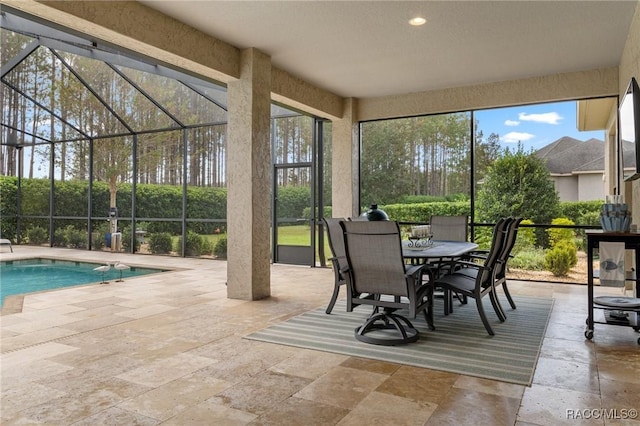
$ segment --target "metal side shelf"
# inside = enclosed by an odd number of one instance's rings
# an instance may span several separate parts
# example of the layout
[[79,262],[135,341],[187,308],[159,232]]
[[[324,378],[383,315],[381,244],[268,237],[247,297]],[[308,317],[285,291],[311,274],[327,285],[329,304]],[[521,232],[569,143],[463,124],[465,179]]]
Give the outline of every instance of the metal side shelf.
[[[623,295],[615,296],[604,296],[594,297],[594,280],[599,278],[599,271],[594,271],[592,262],[594,249],[598,249],[600,242],[624,242],[626,250],[634,250],[636,269],[640,264],[640,233],[621,233],[598,231],[587,231],[588,287],[588,315],[586,321],[585,337],[590,340],[594,338],[594,324],[601,324],[632,327],[636,332],[640,331],[640,277],[636,271],[627,272],[624,280],[634,282],[635,290],[635,298]],[[596,322],[594,310],[602,313]],[[640,345],[640,336],[636,342]]]

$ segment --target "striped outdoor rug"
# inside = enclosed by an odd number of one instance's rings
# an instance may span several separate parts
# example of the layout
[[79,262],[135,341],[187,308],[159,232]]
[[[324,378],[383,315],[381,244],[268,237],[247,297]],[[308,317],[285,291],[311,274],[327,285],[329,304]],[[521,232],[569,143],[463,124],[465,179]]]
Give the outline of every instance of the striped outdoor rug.
[[525,385],[531,384],[553,303],[553,299],[520,296],[514,298],[518,309],[512,310],[505,301],[506,322],[500,324],[489,302],[485,302],[485,309],[494,330],[495,336],[488,335],[479,318],[474,301],[470,299],[467,305],[454,304],[454,314],[444,317],[442,300],[435,299],[435,332],[427,328],[423,315],[411,321],[420,332],[420,337],[417,342],[401,346],[382,346],[363,343],[354,338],[354,329],[362,324],[371,311],[371,307],[361,306],[350,312],[345,312],[345,300],[339,301],[330,315],[325,314],[324,307],[313,310],[249,335],[245,338],[366,358],[432,369]]

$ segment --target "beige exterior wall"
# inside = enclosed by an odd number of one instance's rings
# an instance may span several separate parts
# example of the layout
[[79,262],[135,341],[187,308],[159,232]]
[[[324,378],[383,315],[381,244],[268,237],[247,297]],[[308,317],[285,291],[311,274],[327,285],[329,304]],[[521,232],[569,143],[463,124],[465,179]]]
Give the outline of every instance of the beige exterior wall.
[[[640,82],[640,2],[638,2],[634,16],[619,66],[619,86],[618,91],[621,95],[626,89],[629,81],[633,76]],[[640,224],[640,180],[628,183],[622,185],[622,192],[633,214],[633,223]]]
[[426,92],[376,98],[361,99],[358,119],[364,121],[385,118],[410,116],[448,112],[452,112],[535,103],[593,97],[615,96],[618,92],[618,69],[612,68],[561,74],[472,86],[462,87]]
[[557,192],[561,201],[578,201],[578,180],[577,176],[552,176],[551,178],[554,184],[555,189]]
[[358,100],[350,98],[344,101],[344,118],[333,121],[332,130],[332,145],[333,149],[332,156],[332,211],[333,217],[349,217],[358,215],[359,211],[358,201],[359,195],[359,126],[356,119],[358,108]]
[[578,181],[578,201],[605,200],[605,182],[603,178],[603,173],[586,173],[577,175]]

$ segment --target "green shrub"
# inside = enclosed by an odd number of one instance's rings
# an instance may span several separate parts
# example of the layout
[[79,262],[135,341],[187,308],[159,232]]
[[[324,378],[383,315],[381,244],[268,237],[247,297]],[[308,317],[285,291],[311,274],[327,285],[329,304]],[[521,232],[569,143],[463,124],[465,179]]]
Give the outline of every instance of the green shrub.
[[99,231],[96,231],[92,232],[92,249],[96,250],[100,250],[104,248],[105,246],[105,236],[104,232]]
[[405,204],[428,203],[435,202],[448,202],[467,201],[469,200],[469,196],[465,194],[452,194],[444,196],[422,195],[407,195],[403,197],[400,201],[400,203]]
[[493,233],[493,227],[477,227],[475,229],[474,242],[478,244],[480,249],[488,250],[491,245]]
[[540,248],[531,248],[526,250],[522,250],[509,259],[508,264],[508,268],[513,268],[534,271],[541,271],[545,270],[545,251]]
[[[570,201],[560,202],[560,216],[567,218],[580,225],[599,225],[599,215],[602,204],[602,200],[593,200],[591,201]],[[585,219],[589,217],[594,213],[598,216],[598,220],[596,223],[592,223],[588,220]]]
[[525,252],[533,250],[535,246],[536,242],[536,235],[535,228],[531,227],[524,227],[521,225],[534,225],[533,220],[526,219],[521,222],[518,231],[516,242],[512,250],[512,252],[514,255],[521,252]]
[[379,208],[385,211],[391,220],[403,222],[417,222],[428,223],[432,215],[470,215],[470,203],[467,201],[459,201],[455,202],[437,202],[427,203],[405,204],[392,204],[379,206]]
[[70,225],[64,229],[65,241],[67,247],[72,248],[87,248],[87,232],[79,230]]
[[570,267],[577,266],[577,247],[574,241],[565,240],[557,243],[554,247],[555,248],[559,247],[563,250],[567,250],[570,255]]
[[[596,211],[589,211],[584,213],[580,218],[577,223],[581,225],[590,226],[596,226],[600,227],[601,225],[600,216],[601,218],[600,209]],[[576,230],[578,248],[582,251],[586,251],[587,247],[586,246],[587,241],[585,231],[584,229]]]
[[601,214],[600,210],[597,211],[589,212],[584,213],[580,218],[578,222],[580,225],[591,226],[600,226],[601,224],[600,220]]
[[[575,233],[573,229],[565,228],[552,228],[547,230],[549,237],[549,243],[551,247],[555,246],[558,242],[563,241],[575,242]],[[551,225],[559,225],[572,226],[576,223],[567,218],[556,218],[551,221]]]
[[53,242],[53,246],[56,247],[66,247],[67,243],[66,238],[65,228],[58,228],[54,230]]
[[203,237],[202,254],[203,255],[211,255],[213,254],[214,246],[214,242],[210,239],[206,237]]
[[150,235],[148,240],[149,242],[149,249],[152,254],[167,254],[171,252],[172,248],[172,239],[171,234],[167,232],[161,233],[155,233]]
[[[125,251],[129,252],[133,251],[131,249],[131,226],[127,226],[123,228],[121,237],[122,239],[122,247],[123,247]],[[135,242],[135,252],[139,251],[141,243],[138,237],[136,235]]]
[[566,276],[570,269],[572,256],[571,251],[566,247],[560,244],[546,251],[545,258],[545,268],[553,273],[554,276]]
[[[204,237],[198,234],[193,231],[189,230],[186,235],[185,254],[187,256],[201,256],[203,249],[203,243]],[[182,236],[177,241],[177,252],[182,253]]]
[[38,245],[42,245],[48,241],[48,231],[41,227],[37,226],[28,230],[27,234],[28,238],[30,244]]
[[217,258],[226,259],[227,255],[227,236],[225,235],[220,238],[215,245],[214,250],[213,248],[213,253]]

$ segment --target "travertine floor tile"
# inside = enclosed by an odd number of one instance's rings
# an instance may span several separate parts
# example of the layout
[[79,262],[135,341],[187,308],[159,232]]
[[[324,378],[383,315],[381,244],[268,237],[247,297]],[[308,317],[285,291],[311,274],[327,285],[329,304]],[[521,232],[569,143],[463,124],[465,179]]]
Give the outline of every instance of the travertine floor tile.
[[288,398],[310,383],[310,380],[299,377],[285,375],[265,371],[252,378],[231,386],[210,399],[210,401],[236,409],[260,415],[266,413],[282,403]]
[[492,394],[457,388],[452,388],[445,395],[436,409],[425,425],[491,425],[498,426],[514,425],[520,402],[519,397],[512,398],[505,396]]
[[210,398],[230,386],[228,382],[216,379],[205,381],[193,376],[190,376],[173,381],[120,403],[118,407],[129,412],[133,412],[153,419],[164,420],[173,417]]
[[[534,424],[544,426],[567,425],[576,425],[576,419],[570,417],[579,410],[586,409],[601,409],[601,400],[600,395],[594,393],[574,391],[567,389],[560,390],[556,388],[541,385],[537,385],[526,389],[518,413],[518,421],[528,422]],[[602,419],[582,419],[579,424],[585,424],[602,425]]]
[[408,398],[418,402],[440,403],[460,376],[456,374],[407,366],[402,366],[390,377],[385,380],[376,390],[381,392]]
[[76,426],[114,425],[141,426],[154,426],[160,424],[160,421],[155,419],[150,418],[115,407],[112,407],[107,409],[86,418],[73,424]]
[[342,408],[351,409],[354,407],[388,378],[386,375],[348,368],[338,366],[332,369],[312,383],[293,396],[327,404]]
[[244,339],[246,334],[326,304],[333,289],[333,271],[326,269],[272,264],[272,298],[256,302],[226,299],[226,263],[212,260],[118,254],[20,246],[20,253],[2,253],[1,257],[52,256],[102,262],[120,260],[128,264],[177,268],[181,270],[101,285],[97,284],[27,295],[22,300],[22,312],[0,315],[2,355],[0,359],[2,394],[0,410],[2,425],[43,423],[49,425],[261,425],[448,424],[463,425],[494,424],[539,425],[584,424],[640,426],[639,420],[575,420],[568,417],[569,410],[635,408],[640,390],[640,347],[636,342],[638,334],[630,328],[596,325],[594,341],[585,341],[586,286],[512,281],[508,285],[513,294],[556,298],[533,385],[529,387],[384,362]]
[[241,426],[250,424],[257,416],[251,413],[224,406],[211,401],[206,401],[193,407],[162,423],[165,426],[205,425],[228,426]]
[[372,392],[359,403],[355,406],[353,410],[338,423],[339,426],[380,425],[409,426],[415,425],[416,426],[424,425],[426,420],[431,416],[436,409],[437,405],[433,403],[421,403],[402,397],[376,392]]
[[209,358],[201,357],[188,354],[178,354],[168,358],[155,360],[130,371],[120,374],[115,377],[128,381],[151,387],[157,387],[207,366],[215,362]]
[[533,383],[555,388],[558,389],[567,389],[575,391],[599,394],[599,389],[598,372],[596,366],[591,364],[586,364],[573,361],[569,361],[540,357],[534,374]]
[[484,393],[503,396],[508,396],[506,397],[521,399],[524,392],[525,386],[485,379],[467,376],[459,376],[454,384],[454,388],[466,389]]
[[317,426],[334,425],[349,412],[348,410],[316,402],[294,397],[287,399],[259,417],[251,423],[252,426],[256,425],[273,426],[297,426],[301,425],[310,426]]
[[324,374],[327,370],[348,360],[350,357],[338,354],[308,350],[303,350],[269,368],[270,371],[278,373],[301,377],[311,379],[315,379]]

